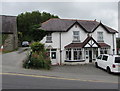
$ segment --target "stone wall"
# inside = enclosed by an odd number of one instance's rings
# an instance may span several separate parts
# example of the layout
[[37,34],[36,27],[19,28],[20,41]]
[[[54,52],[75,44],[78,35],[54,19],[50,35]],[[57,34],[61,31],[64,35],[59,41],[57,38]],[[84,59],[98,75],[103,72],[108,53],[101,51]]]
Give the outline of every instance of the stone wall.
[[4,47],[4,51],[11,51],[15,49],[17,49],[18,45],[17,36],[16,36],[13,34],[7,34],[7,37],[3,45]]
[[2,42],[3,46],[3,50],[7,51],[11,51],[17,48],[18,48],[18,41],[17,28],[16,16],[12,16],[0,15],[0,18],[2,21],[0,24],[2,24],[2,31],[0,33],[3,34],[7,35],[7,37],[4,42],[4,45]]

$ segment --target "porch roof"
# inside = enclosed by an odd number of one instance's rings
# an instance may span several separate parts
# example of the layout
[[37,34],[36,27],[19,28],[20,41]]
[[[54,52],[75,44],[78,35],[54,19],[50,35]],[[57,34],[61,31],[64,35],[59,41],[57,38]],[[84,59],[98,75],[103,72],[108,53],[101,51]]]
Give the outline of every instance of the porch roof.
[[66,44],[65,48],[72,48],[77,47],[82,48],[83,44],[84,43],[71,43],[67,45]]
[[[71,43],[67,45],[66,44],[65,48],[77,48],[75,47],[79,48],[77,47],[82,48],[84,47],[84,44],[82,43]],[[97,44],[101,47],[99,48],[109,48],[111,46],[105,43],[99,43]]]
[[100,46],[100,47],[104,48],[102,47],[109,47],[111,46],[105,43],[98,43]]

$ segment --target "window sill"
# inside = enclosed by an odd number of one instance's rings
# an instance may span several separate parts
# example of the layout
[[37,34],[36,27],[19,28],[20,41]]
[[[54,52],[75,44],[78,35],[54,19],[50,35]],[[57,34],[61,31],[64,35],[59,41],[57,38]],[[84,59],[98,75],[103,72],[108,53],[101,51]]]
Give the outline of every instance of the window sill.
[[85,62],[85,60],[83,59],[79,60],[65,60],[65,62]]
[[79,42],[81,41],[79,40],[73,40],[72,42],[74,43]]
[[52,41],[46,41],[46,43],[52,43]]
[[105,42],[103,41],[99,41],[101,40],[97,41],[98,42]]

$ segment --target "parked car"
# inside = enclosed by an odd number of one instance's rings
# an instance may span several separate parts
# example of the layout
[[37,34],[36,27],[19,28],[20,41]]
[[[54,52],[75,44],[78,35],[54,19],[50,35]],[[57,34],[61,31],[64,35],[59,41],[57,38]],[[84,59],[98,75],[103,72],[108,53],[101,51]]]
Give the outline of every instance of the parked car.
[[104,69],[109,73],[113,72],[114,73],[120,73],[120,56],[118,55],[111,55],[107,54],[103,54],[99,56],[98,56],[96,60],[95,61],[95,65],[98,69],[100,67]]
[[28,47],[29,46],[29,42],[27,41],[23,41],[22,44],[23,47]]

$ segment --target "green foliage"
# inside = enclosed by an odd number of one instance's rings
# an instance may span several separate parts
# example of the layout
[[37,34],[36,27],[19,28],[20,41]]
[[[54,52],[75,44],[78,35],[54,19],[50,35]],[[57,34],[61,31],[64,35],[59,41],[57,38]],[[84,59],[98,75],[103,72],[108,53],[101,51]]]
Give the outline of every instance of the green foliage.
[[117,47],[118,48],[120,48],[120,38],[118,38],[116,39]]
[[30,45],[30,46],[33,52],[38,52],[42,51],[43,53],[44,49],[44,44],[43,44],[39,42],[35,42]]
[[17,16],[17,26],[18,32],[22,34],[22,38],[20,34],[18,37],[20,41],[26,40],[29,41],[35,40],[33,41],[38,41],[42,39],[46,33],[42,30],[39,30],[38,27],[40,27],[40,24],[47,20],[51,18],[59,18],[59,17],[46,12],[40,13],[42,12],[36,11],[32,11],[34,12],[28,12],[22,13]]
[[1,38],[0,43],[0,45],[3,45],[8,36],[8,34],[0,34],[0,40]]
[[43,30],[39,29],[40,25],[38,24],[39,25],[35,25],[31,26],[30,32],[29,33],[31,34],[28,34],[32,36],[29,36],[33,39],[31,40],[38,41],[42,40],[42,39],[46,34],[47,33]]
[[32,52],[31,50],[30,54],[28,54],[27,59],[24,61],[23,66],[25,68],[42,69],[40,68],[46,69],[50,69],[51,62],[49,56],[48,52],[46,52],[46,50],[44,48],[44,44],[38,43],[40,42],[36,42],[31,45]]

